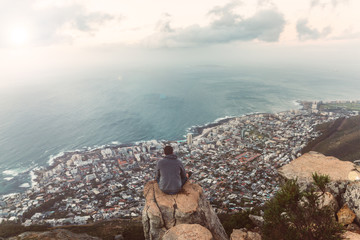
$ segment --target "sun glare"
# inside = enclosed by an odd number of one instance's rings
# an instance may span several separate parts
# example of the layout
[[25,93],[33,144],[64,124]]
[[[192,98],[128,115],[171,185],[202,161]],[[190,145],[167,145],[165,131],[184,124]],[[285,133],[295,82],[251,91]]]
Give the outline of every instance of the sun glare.
[[19,46],[25,45],[28,41],[29,37],[27,29],[21,27],[17,27],[12,29],[10,35],[10,40],[12,44]]

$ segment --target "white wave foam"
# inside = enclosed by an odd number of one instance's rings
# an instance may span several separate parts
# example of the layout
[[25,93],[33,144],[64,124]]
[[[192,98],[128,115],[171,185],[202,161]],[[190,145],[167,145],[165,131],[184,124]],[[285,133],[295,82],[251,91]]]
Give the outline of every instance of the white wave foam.
[[292,103],[297,109],[300,109],[301,107],[301,101],[299,100],[293,100]]
[[4,180],[9,181],[13,179],[15,177],[5,177]]
[[230,119],[230,118],[234,118],[236,116],[224,116],[226,117],[222,117],[215,119],[215,121],[213,122],[217,123],[223,120]]
[[14,177],[18,175],[20,173],[16,170],[15,170],[9,169],[11,170],[4,170],[3,173],[5,175],[14,176]]
[[297,106],[300,106],[301,105],[299,100],[292,100],[292,103]]
[[61,157],[66,153],[63,151],[62,150],[59,154],[55,155],[50,155],[48,162],[48,165],[51,166],[54,164],[54,160],[59,157]]
[[24,183],[22,184],[18,187],[25,188],[29,188],[30,186],[30,184],[28,183]]

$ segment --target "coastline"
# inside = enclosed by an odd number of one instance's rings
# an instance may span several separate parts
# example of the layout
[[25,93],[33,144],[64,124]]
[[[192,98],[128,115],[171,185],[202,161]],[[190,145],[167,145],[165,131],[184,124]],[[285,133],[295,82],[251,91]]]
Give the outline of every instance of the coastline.
[[[30,182],[22,182],[22,186],[28,186],[23,184],[29,183],[29,186],[30,187],[23,187],[22,191],[17,191],[9,193],[1,194],[4,195],[14,193],[21,193],[32,187],[37,184],[36,182],[37,176],[36,172],[41,171],[46,171],[51,169],[55,167],[59,164],[65,159],[71,155],[76,153],[80,154],[82,153],[99,151],[106,148],[111,148],[111,149],[127,147],[135,146],[149,141],[155,141],[153,140],[147,140],[125,143],[112,142],[111,144],[107,144],[99,146],[89,147],[84,147],[81,149],[63,151],[55,155],[50,156],[46,166],[39,166],[27,171],[27,174],[30,175]],[[253,115],[262,114],[277,114],[281,112],[270,113],[250,112],[252,113],[243,114],[239,116],[228,116],[221,118],[216,119],[212,122],[207,123],[203,125],[196,125],[186,129],[185,132],[188,133],[192,133],[194,138],[201,137],[212,129],[223,124],[225,124],[234,119]],[[304,104],[312,101],[296,100],[292,101],[294,108],[283,111],[282,112],[286,112],[290,111],[299,110],[304,108]],[[180,140],[154,140],[156,141],[164,143],[169,142],[183,141],[187,138],[184,134],[184,138]]]
[[[320,132],[316,131],[316,125],[341,118],[359,115],[359,111],[346,108],[342,110],[319,111],[325,107],[315,102],[308,102],[306,108],[301,110],[290,110],[273,113],[254,113],[236,117],[220,119],[211,125],[207,124],[198,129],[198,134],[196,141],[176,141],[154,140],[123,144],[110,144],[92,149],[86,148],[80,150],[61,153],[56,157],[52,157],[53,164],[32,172],[33,187],[25,192],[16,194],[12,197],[0,198],[8,204],[0,209],[8,213],[12,206],[16,206],[20,209],[28,209],[25,213],[18,211],[16,218],[27,218],[26,224],[35,224],[45,222],[54,226],[67,224],[65,222],[80,224],[79,216],[83,216],[84,212],[75,205],[71,205],[73,199],[88,201],[89,208],[81,219],[85,220],[93,217],[95,221],[120,217],[136,217],[141,215],[141,210],[144,205],[142,190],[145,183],[153,179],[154,170],[157,160],[162,158],[164,145],[172,145],[176,153],[184,162],[185,166],[194,173],[194,181],[201,183],[205,191],[216,198],[209,199],[214,205],[217,212],[222,213],[234,212],[264,204],[279,188],[279,176],[277,170],[282,166],[301,156],[302,149],[311,141],[318,137]],[[37,207],[30,207],[39,204],[45,204],[49,199],[54,201],[68,196],[68,199],[47,209],[55,212],[74,213],[74,217],[64,219],[53,213],[45,218],[32,219],[31,213],[39,211]],[[355,108],[360,110],[360,101]],[[14,217],[9,214],[5,218]],[[238,185],[239,181],[245,184]]]
[[[82,149],[64,151],[52,157],[48,160],[49,165],[36,168],[31,171],[33,176],[31,181],[30,188],[37,184],[36,182],[37,176],[36,171],[46,171],[50,170],[55,167],[59,164],[63,162],[68,156],[75,154],[80,154],[88,152],[93,152],[100,151],[106,148],[109,148],[113,150],[117,148],[131,147],[136,146],[142,143],[153,141],[164,143],[177,142],[186,140],[186,135],[183,135],[184,139],[179,140],[168,140],[160,139],[162,140],[155,139],[131,142],[127,143],[115,144],[105,144],[100,146],[90,147],[85,147]],[[239,116],[227,116],[215,119],[213,122],[209,122],[202,125],[197,125],[187,128],[185,131],[192,134],[194,139],[200,138],[204,136],[208,132],[217,127],[225,124],[235,119],[238,119],[244,117],[257,115],[262,114],[267,114],[272,115],[276,113],[265,112],[249,112],[251,113],[242,114]],[[295,100],[291,102],[299,108],[303,107],[302,103],[307,101]],[[296,109],[288,109],[288,110],[277,112],[278,113],[293,111]]]
[[[33,187],[37,185],[37,180],[38,176],[37,172],[41,172],[50,170],[54,168],[61,163],[70,156],[74,154],[83,154],[81,153],[100,151],[103,149],[108,148],[113,149],[117,148],[130,147],[138,145],[147,142],[152,141],[156,141],[164,143],[182,141],[186,140],[186,133],[192,133],[194,139],[198,138],[202,136],[207,132],[214,128],[227,123],[232,120],[238,118],[259,114],[275,114],[270,112],[266,113],[254,112],[250,112],[236,116],[227,116],[218,118],[211,122],[206,123],[201,125],[194,125],[184,130],[185,134],[182,139],[169,140],[165,139],[153,139],[123,143],[114,142],[97,146],[97,145],[90,147],[85,146],[81,149],[67,150],[62,151],[54,155],[50,155],[47,161],[47,165],[37,166],[33,168],[21,173],[29,175],[30,182],[22,182],[22,186],[18,191],[11,192],[3,194],[0,194],[0,196],[4,196],[10,194],[15,194],[22,193]],[[292,100],[294,108],[299,108],[304,101],[298,100]],[[286,111],[290,111],[293,109],[288,109]],[[29,187],[22,187],[27,185]],[[6,171],[12,171],[10,169]],[[12,177],[17,177],[15,176],[13,175]]]

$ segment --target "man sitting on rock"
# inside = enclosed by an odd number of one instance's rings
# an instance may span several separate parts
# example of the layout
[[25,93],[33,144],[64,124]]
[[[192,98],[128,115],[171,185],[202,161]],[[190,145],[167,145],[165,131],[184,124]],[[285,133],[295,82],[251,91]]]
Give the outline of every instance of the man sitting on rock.
[[164,193],[172,195],[178,193],[187,180],[187,176],[186,172],[182,163],[173,152],[173,148],[170,146],[166,146],[164,149],[165,157],[157,162],[156,171],[156,180],[158,183],[160,188]]

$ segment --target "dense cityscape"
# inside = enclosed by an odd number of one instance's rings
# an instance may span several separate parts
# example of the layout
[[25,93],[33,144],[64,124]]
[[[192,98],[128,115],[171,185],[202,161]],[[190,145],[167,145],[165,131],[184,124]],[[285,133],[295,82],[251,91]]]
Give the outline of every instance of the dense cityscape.
[[80,152],[68,152],[54,160],[51,166],[34,171],[34,180],[32,186],[24,193],[20,193],[5,195],[0,198],[0,221],[20,221],[26,226],[34,224],[49,224],[53,226],[72,224],[82,224],[106,219],[135,217],[140,216],[144,203],[142,192],[145,183],[154,179],[154,173],[157,160],[163,158],[163,146],[172,145],[175,152],[181,159],[186,169],[192,172],[191,181],[200,184],[217,213],[238,211],[260,205],[273,196],[278,188],[279,180],[277,169],[301,155],[301,150],[313,139],[319,136],[319,132],[315,131],[315,125],[341,118],[359,114],[359,112],[343,110],[332,111],[319,108],[320,102],[302,102],[302,110],[293,110],[272,114],[266,112],[231,118],[215,126],[203,128],[201,134],[196,136],[188,134],[187,139],[179,141],[159,141],[155,140],[120,146],[114,146]]

